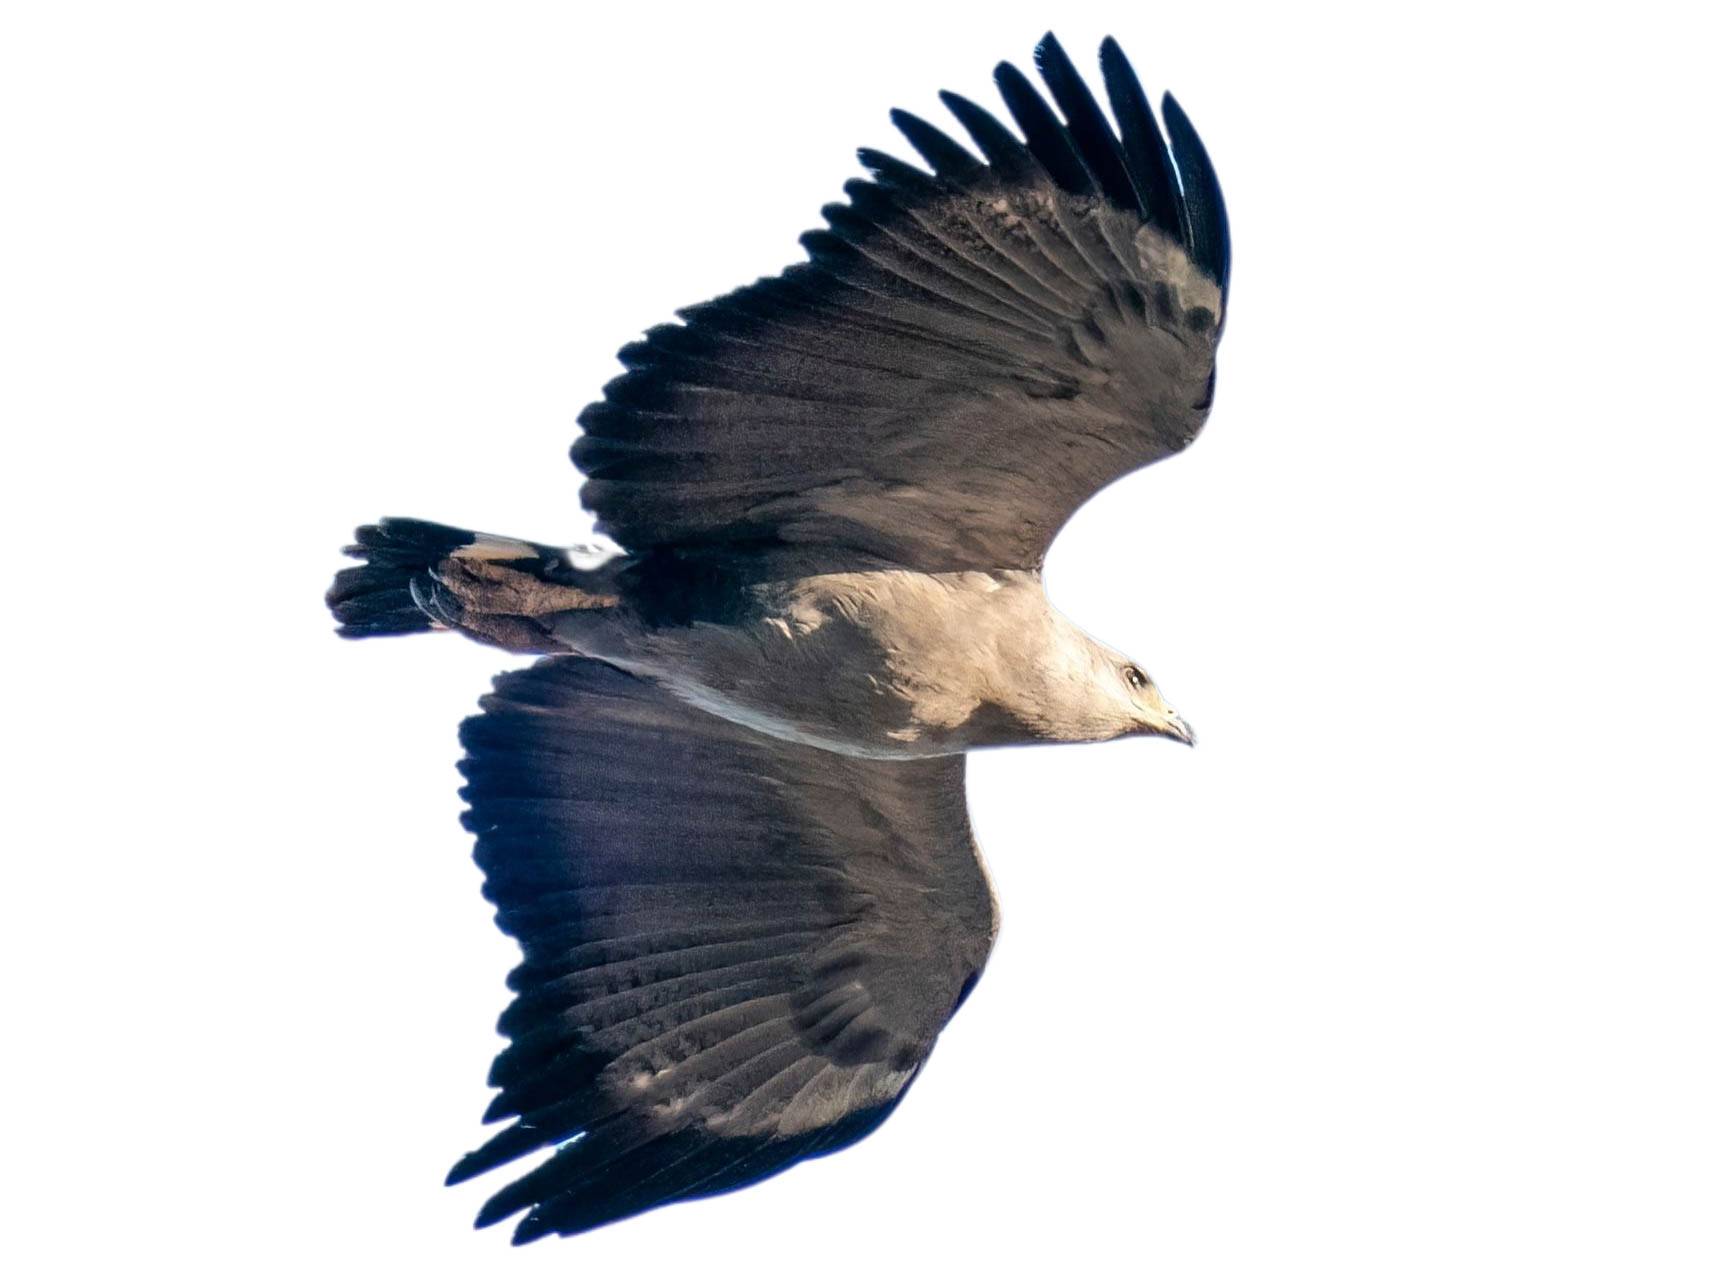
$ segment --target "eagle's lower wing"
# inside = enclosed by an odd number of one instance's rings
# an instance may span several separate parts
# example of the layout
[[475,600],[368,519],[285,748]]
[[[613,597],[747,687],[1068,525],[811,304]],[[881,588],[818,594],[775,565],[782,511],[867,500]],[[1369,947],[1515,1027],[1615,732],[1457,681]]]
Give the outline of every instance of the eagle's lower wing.
[[658,327],[619,355],[628,368],[583,415],[572,458],[589,478],[581,495],[606,532],[635,553],[671,548],[681,558],[755,556],[800,571],[885,563],[929,570],[1039,566],[1056,531],[1090,495],[1118,477],[1179,450],[1195,436],[1208,412],[1229,256],[1223,203],[1203,146],[1169,94],[1163,107],[1170,149],[1124,56],[1110,39],[1100,57],[1119,136],[1050,34],[1036,56],[1064,123],[1013,66],[1001,64],[996,80],[1025,140],[965,98],[941,96],[987,157],[985,164],[931,125],[899,111],[893,118],[934,169],[931,175],[878,152],[859,152],[874,178],[848,184],[849,202],[824,209],[830,227],[804,235],[810,262],[683,313],[684,323]]
[[493,1064],[490,1120],[517,1119],[451,1171],[456,1182],[542,1147],[557,1150],[486,1204],[480,1224],[532,1207],[516,1239],[577,1232],[665,1203],[740,1187],[866,1134],[892,1110],[985,961],[994,931],[993,905],[965,815],[962,757],[905,761],[858,760],[771,739],[687,706],[658,686],[595,661],[560,656],[503,677],[464,730],[467,819],[500,925],[521,943],[525,959],[509,979],[518,995],[500,1022],[511,1043]]

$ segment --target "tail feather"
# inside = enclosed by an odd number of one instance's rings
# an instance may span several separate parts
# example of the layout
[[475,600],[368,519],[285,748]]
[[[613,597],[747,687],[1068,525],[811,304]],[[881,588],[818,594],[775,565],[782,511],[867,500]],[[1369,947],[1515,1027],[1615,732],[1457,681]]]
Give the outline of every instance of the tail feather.
[[440,563],[454,550],[474,543],[478,535],[473,531],[416,519],[384,518],[378,523],[357,528],[354,542],[342,551],[348,556],[364,560],[361,564],[339,570],[325,599],[337,622],[339,635],[353,638],[426,632],[442,626],[419,607],[411,591],[411,580]]
[[614,579],[620,563],[606,560],[582,570],[572,561],[579,553],[601,554],[581,547],[563,549],[415,519],[388,518],[360,528],[344,553],[363,562],[338,572],[325,599],[344,637],[395,635],[451,628],[482,641],[517,652],[558,651],[552,623],[560,614],[611,608],[621,603]]

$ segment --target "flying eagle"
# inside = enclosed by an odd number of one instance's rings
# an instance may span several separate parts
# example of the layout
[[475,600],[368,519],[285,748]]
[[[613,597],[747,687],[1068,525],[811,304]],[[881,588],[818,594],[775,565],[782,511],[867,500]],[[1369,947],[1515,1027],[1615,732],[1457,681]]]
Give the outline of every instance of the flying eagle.
[[486,1121],[510,1123],[450,1170],[455,1183],[542,1149],[548,1155],[481,1208],[479,1227],[525,1211],[514,1240],[574,1234],[666,1203],[735,1189],[860,1139],[891,1113],[985,965],[998,921],[964,802],[964,754],[975,747],[1192,734],[1141,667],[1078,630],[1045,598],[1039,573],[1054,534],[1096,490],[1191,443],[1208,416],[1228,281],[1229,239],[1221,193],[1204,147],[1171,94],[1162,100],[1163,133],[1127,58],[1110,38],[1099,49],[1112,122],[1050,33],[1034,56],[1056,110],[1011,63],[994,74],[1017,133],[967,97],[940,95],[981,155],[903,110],[891,117],[927,168],[869,149],[857,153],[867,171],[802,239],[808,261],[681,314],[620,351],[625,371],[582,414],[571,458],[586,476],[580,499],[622,551],[596,564],[579,552],[408,519],[361,527],[326,601],[349,638],[445,629],[543,660],[502,677],[461,731],[467,824],[499,925],[521,944]]

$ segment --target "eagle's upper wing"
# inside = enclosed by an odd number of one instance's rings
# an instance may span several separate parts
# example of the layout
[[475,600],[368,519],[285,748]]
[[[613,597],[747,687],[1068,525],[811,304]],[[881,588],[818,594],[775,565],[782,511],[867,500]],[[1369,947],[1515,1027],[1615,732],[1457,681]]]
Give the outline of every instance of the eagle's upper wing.
[[893,119],[934,170],[931,175],[876,151],[858,153],[874,177],[847,184],[849,202],[824,209],[830,227],[804,234],[809,262],[682,313],[684,323],[660,326],[619,354],[627,368],[582,415],[572,458],[588,477],[581,496],[607,533],[635,553],[671,548],[685,556],[786,558],[801,570],[881,563],[924,569],[1038,567],[1054,535],[1074,510],[1106,483],[1187,446],[1207,416],[1230,255],[1223,204],[1207,154],[1171,95],[1164,100],[1165,139],[1119,46],[1106,40],[1100,57],[1118,136],[1050,33],[1035,54],[1064,123],[1015,67],[1002,63],[995,76],[1024,141],[966,98],[941,95],[987,158],[986,165],[933,126],[901,111]]
[[517,1120],[452,1169],[454,1182],[543,1147],[558,1149],[485,1205],[479,1224],[534,1206],[515,1237],[578,1232],[667,1202],[736,1188],[862,1136],[888,1115],[985,962],[994,932],[993,904],[965,815],[962,757],[887,761],[848,758],[763,736],[686,705],[655,684],[589,659],[557,657],[504,677],[463,730],[468,824],[500,925],[521,943],[525,959],[508,980],[518,994],[500,1022],[512,1044],[495,1061],[490,1081],[500,1089],[487,1118]]

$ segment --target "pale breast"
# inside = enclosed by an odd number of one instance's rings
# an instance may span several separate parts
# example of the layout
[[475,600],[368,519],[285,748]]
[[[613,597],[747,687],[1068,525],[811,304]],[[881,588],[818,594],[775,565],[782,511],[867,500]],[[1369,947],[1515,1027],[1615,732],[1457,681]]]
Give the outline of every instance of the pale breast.
[[734,622],[677,628],[609,640],[605,659],[660,679],[694,704],[767,733],[847,753],[878,757],[913,757],[954,753],[967,747],[992,708],[1009,652],[1030,645],[1046,607],[1037,578],[1026,573],[929,573],[891,570],[823,575],[757,587],[750,611]]

